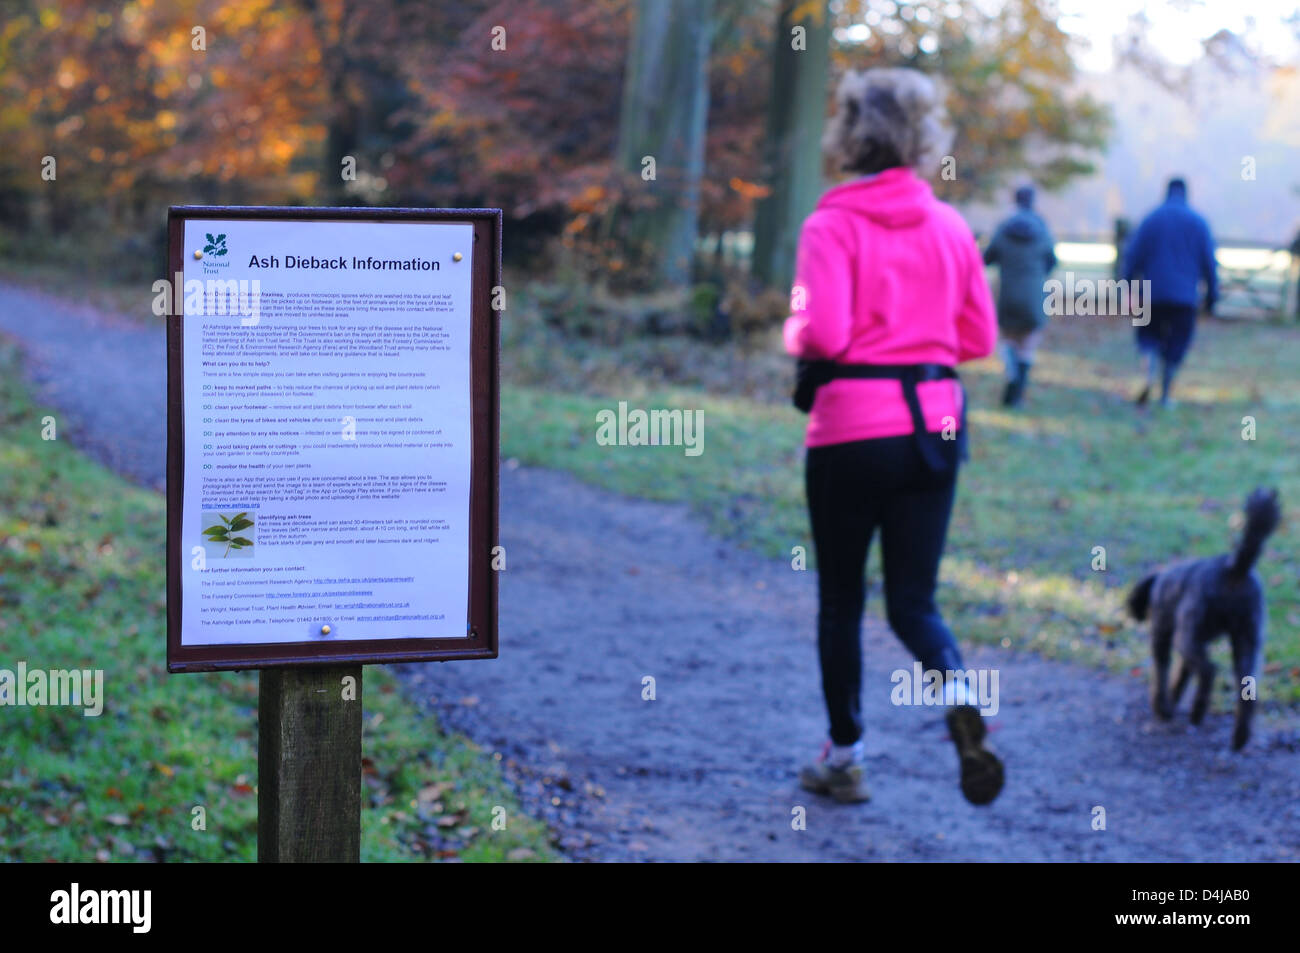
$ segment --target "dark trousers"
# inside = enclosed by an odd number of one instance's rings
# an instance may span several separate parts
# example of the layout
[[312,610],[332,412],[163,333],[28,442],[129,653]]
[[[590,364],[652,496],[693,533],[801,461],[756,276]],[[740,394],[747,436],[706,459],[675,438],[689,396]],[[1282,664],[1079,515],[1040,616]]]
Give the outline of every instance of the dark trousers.
[[1197,306],[1156,302],[1151,304],[1148,325],[1135,327],[1138,348],[1141,352],[1156,354],[1166,366],[1176,369],[1182,362],[1193,340],[1197,315]]
[[[892,629],[926,670],[961,669],[960,653],[934,602],[939,567],[954,498],[959,460],[956,440],[939,442],[948,469],[937,473],[927,466],[912,435],[809,448],[806,460],[806,489],[818,566],[819,601],[818,640],[823,689],[830,722],[830,739],[837,745],[853,745],[862,735],[861,711],[862,665],[860,628],[865,599],[865,565],[872,537],[880,530],[887,618]],[[888,693],[889,683],[874,687]]]

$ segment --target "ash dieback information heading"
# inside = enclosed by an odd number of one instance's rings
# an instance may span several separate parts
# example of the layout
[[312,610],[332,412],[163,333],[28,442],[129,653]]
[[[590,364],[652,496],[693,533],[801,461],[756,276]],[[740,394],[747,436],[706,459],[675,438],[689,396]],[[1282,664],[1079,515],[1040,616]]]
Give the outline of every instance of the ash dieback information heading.
[[362,258],[353,255],[350,259],[346,255],[318,258],[314,256],[285,255],[283,259],[275,255],[260,257],[254,253],[247,267],[251,273],[259,269],[302,269],[351,270],[386,271],[440,271],[441,264],[438,260],[421,258],[391,259],[381,259],[370,256]]
[[466,223],[186,219],[184,225],[185,279],[205,282],[209,299],[231,286],[254,286],[240,309],[187,305],[183,321],[184,451],[181,532],[181,646],[401,639],[466,639],[467,633],[472,435],[471,356],[473,225]]

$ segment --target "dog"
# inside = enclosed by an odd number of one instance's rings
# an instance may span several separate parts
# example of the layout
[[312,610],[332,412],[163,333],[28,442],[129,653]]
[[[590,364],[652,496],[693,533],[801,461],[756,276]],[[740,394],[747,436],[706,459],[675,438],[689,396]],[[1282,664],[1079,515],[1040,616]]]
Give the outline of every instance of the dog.
[[[1220,634],[1229,636],[1238,688],[1232,746],[1239,751],[1249,740],[1256,692],[1244,690],[1246,678],[1256,679],[1265,637],[1266,607],[1263,585],[1253,569],[1264,544],[1280,522],[1281,514],[1276,491],[1257,487],[1245,502],[1245,527],[1236,548],[1229,554],[1181,562],[1145,577],[1130,592],[1126,605],[1135,621],[1149,619],[1154,666],[1151,694],[1152,711],[1162,720],[1169,720],[1193,674],[1198,680],[1189,720],[1200,725],[1208,707],[1216,669],[1208,657],[1208,647]],[[1178,650],[1180,660],[1170,688],[1169,674],[1172,647]]]

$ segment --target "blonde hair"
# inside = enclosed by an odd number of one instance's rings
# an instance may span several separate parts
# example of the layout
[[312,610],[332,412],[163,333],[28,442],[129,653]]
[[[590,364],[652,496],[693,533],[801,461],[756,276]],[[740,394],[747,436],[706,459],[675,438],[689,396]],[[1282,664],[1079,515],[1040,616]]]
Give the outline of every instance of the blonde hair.
[[948,125],[942,86],[926,74],[908,68],[881,68],[862,71],[850,71],[841,78],[835,97],[836,111],[828,123],[822,143],[823,148],[841,170],[870,174],[893,166],[906,165],[925,173],[935,166],[951,145],[952,132]]

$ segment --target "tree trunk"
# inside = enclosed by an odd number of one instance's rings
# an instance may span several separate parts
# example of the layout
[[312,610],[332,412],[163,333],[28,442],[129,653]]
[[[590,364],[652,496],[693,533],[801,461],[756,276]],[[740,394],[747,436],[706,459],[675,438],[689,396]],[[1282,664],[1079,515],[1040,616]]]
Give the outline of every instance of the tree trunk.
[[[322,67],[329,90],[329,112],[326,119],[326,131],[320,192],[322,200],[331,205],[357,204],[347,192],[348,181],[343,178],[343,160],[350,156],[356,164],[359,139],[359,115],[351,82],[354,66],[347,44],[348,30],[354,11],[348,0],[327,11],[318,0],[299,0],[301,8],[306,12],[314,30],[322,55]],[[331,19],[335,12],[338,20]]]
[[[704,168],[706,121],[709,101],[708,60],[713,28],[713,0],[638,0],[624,81],[616,162],[621,171],[636,178],[647,194],[643,198],[634,193],[617,214],[617,231],[642,283],[655,290],[688,286],[698,226],[700,186]],[[653,178],[650,173],[649,159],[653,159]]]
[[[764,286],[788,289],[792,282],[799,229],[804,219],[813,211],[821,191],[821,146],[829,72],[831,19],[828,3],[821,3],[817,15],[796,23],[789,18],[798,0],[781,0],[773,56],[773,85],[769,103],[764,157],[770,194],[758,204],[755,223],[755,240],[751,272]],[[793,27],[803,26],[806,49],[797,49]]]

